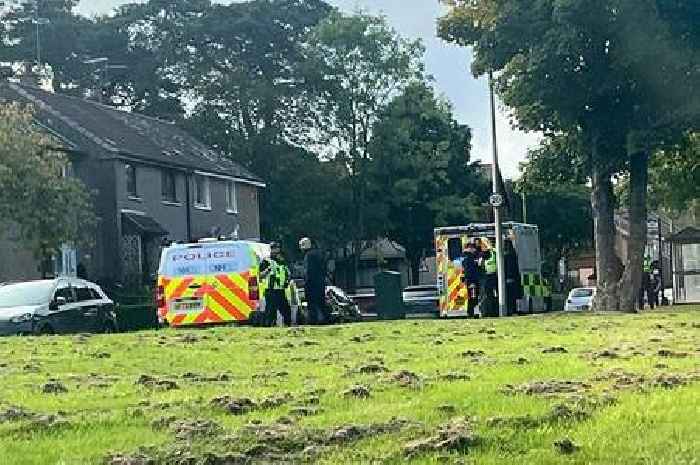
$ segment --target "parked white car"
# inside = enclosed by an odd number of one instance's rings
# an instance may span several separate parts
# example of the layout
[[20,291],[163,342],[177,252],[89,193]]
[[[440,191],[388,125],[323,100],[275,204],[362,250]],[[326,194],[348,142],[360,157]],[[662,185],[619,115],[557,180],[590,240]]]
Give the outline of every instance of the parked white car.
[[592,307],[593,299],[596,293],[596,288],[590,287],[584,288],[576,288],[571,290],[566,301],[564,309],[566,311],[572,312],[577,311],[590,311]]

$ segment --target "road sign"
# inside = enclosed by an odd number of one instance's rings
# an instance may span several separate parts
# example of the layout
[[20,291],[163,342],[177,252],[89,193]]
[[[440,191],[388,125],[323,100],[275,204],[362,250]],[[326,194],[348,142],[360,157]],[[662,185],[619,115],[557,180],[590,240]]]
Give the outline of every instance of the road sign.
[[502,195],[500,194],[494,194],[490,196],[489,201],[490,205],[497,208],[497,207],[501,207],[504,203],[504,199]]

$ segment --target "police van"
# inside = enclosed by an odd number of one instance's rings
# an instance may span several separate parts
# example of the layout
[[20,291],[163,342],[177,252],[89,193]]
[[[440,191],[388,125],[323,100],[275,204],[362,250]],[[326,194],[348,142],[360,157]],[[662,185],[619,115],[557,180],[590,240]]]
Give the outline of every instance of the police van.
[[157,280],[156,301],[159,323],[176,327],[241,322],[247,322],[254,311],[260,310],[261,302],[261,290],[259,284],[259,269],[261,261],[270,255],[269,245],[251,241],[206,239],[195,243],[175,243],[162,250]]
[[[440,317],[467,316],[468,290],[469,283],[463,281],[462,257],[465,246],[476,238],[486,238],[495,244],[495,225],[489,223],[436,228],[434,234],[436,253],[436,269]],[[523,286],[524,297],[517,302],[517,311],[521,313],[529,313],[546,310],[545,301],[550,291],[548,286],[541,274],[541,256],[538,227],[534,225],[509,222],[503,224],[504,239],[511,240],[517,255],[521,282]]]

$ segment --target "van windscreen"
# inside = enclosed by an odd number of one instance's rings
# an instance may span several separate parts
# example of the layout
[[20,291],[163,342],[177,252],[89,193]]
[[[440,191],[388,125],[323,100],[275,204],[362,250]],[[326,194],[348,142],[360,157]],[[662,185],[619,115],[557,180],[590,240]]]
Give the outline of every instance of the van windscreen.
[[247,244],[228,244],[219,246],[215,245],[188,249],[177,249],[168,251],[165,260],[162,274],[173,277],[207,274],[220,274],[239,273],[247,271],[254,266],[252,252]]

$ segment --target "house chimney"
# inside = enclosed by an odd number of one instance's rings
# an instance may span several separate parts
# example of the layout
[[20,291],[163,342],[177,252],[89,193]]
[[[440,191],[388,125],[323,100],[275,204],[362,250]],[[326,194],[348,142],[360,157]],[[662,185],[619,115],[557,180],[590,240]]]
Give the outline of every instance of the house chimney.
[[20,67],[18,76],[17,77],[19,84],[28,87],[37,88],[54,94],[53,81],[53,71],[49,65],[40,65],[27,62],[23,62]]

